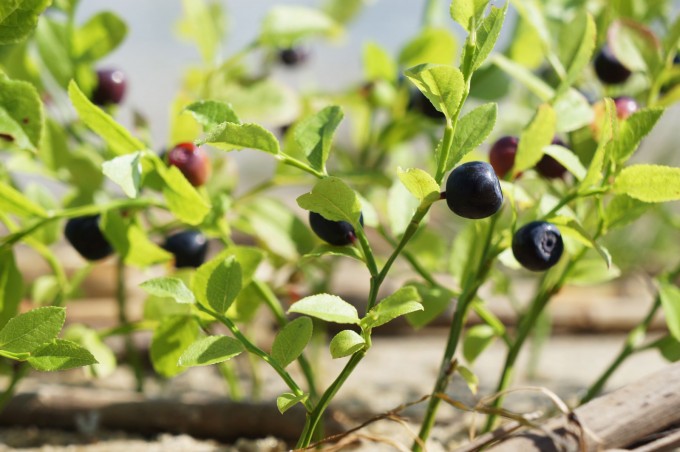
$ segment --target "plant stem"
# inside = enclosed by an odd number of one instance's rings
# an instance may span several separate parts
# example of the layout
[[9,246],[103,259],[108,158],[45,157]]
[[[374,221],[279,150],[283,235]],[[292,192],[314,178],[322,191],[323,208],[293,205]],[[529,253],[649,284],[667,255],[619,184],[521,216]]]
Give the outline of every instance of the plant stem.
[[310,174],[311,174],[320,179],[326,177],[327,175],[313,168],[307,164],[296,159],[288,156],[284,154],[280,154],[276,157],[283,163],[298,168]]
[[[119,325],[129,325],[126,310],[126,302],[127,296],[126,289],[125,266],[124,262],[122,258],[117,258],[116,273],[117,282],[116,291],[116,297],[118,308]],[[140,355],[134,343],[131,330],[125,333],[125,342],[127,358],[134,372],[136,383],[136,391],[143,392],[144,384],[144,373]]]
[[235,401],[239,401],[243,399],[243,395],[239,380],[233,365],[233,361],[226,361],[218,364],[217,366],[226,383],[231,399]]
[[17,363],[17,367],[13,370],[10,381],[7,387],[0,396],[0,412],[4,409],[7,404],[12,398],[15,392],[17,385],[23,377],[27,374],[30,369],[29,364],[25,362],[20,362],[22,363]]

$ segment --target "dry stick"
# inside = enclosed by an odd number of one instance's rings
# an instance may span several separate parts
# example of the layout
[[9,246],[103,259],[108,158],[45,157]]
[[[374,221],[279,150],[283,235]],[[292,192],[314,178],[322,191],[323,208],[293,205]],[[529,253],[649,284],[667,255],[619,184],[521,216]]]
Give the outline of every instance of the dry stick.
[[671,450],[675,448],[680,447],[680,429],[675,429],[675,430],[662,437],[658,439],[635,449],[633,449],[633,452],[657,452],[662,451]]

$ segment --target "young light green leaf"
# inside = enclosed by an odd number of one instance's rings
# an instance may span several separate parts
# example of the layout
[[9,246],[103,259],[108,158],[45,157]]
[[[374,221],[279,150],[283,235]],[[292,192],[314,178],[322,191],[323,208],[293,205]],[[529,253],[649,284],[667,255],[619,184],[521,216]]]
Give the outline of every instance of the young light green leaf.
[[35,35],[35,40],[40,57],[46,68],[59,86],[66,88],[70,80],[75,77],[75,62],[72,60],[70,52],[71,42],[71,34],[65,22],[59,21],[48,16],[43,16],[38,24]]
[[361,321],[361,325],[363,329],[371,329],[382,325],[398,317],[417,311],[423,310],[420,297],[417,290],[412,286],[404,286],[389,296],[380,301],[375,307],[373,307]]
[[557,119],[556,126],[556,131],[563,133],[571,132],[591,124],[595,116],[593,109],[588,100],[582,93],[575,89],[571,88],[562,94],[557,96],[553,101],[553,107],[555,111]]
[[680,200],[680,168],[659,165],[643,164],[638,164],[624,168],[616,178],[613,188],[615,193],[620,194],[625,194],[631,197],[642,201],[655,203]]
[[251,123],[241,124],[230,122],[224,122],[211,129],[203,139],[198,144],[207,143],[224,150],[229,150],[247,148],[259,150],[275,155],[279,154],[280,150],[278,141],[274,135],[260,125]]
[[424,64],[410,68],[404,73],[415,85],[430,101],[436,109],[442,112],[449,120],[454,117],[458,109],[464,89],[464,85],[463,74],[456,67],[445,65],[439,65]]
[[60,307],[40,307],[19,315],[9,320],[0,332],[0,349],[15,353],[33,352],[44,344],[55,339],[61,330],[65,320],[65,309]]
[[551,100],[555,95],[555,91],[545,82],[535,75],[528,69],[504,56],[499,53],[492,55],[491,61],[498,67],[514,79],[522,84],[542,101],[547,102]]
[[104,235],[127,264],[143,268],[152,265],[168,261],[172,259],[172,254],[161,248],[149,239],[148,234],[136,223],[129,218],[124,218],[119,211],[109,211],[102,214],[101,228]]
[[246,287],[251,281],[259,265],[265,257],[265,253],[261,250],[255,247],[241,246],[232,246],[227,248],[212,259],[218,261],[222,261],[230,257],[234,257],[241,267],[241,272],[242,278],[241,287]]
[[586,174],[586,170],[578,157],[570,149],[557,145],[550,145],[543,147],[543,152],[558,161],[563,166],[579,181],[583,179]]
[[612,264],[611,256],[607,249],[605,248],[594,239],[576,219],[563,216],[556,216],[548,219],[548,221],[558,226],[560,231],[565,235],[567,235],[577,240],[581,243],[587,246],[595,249],[605,262],[607,268],[610,268]]
[[452,168],[465,156],[484,142],[495,126],[497,114],[497,103],[488,103],[480,106],[469,112],[459,120],[452,146],[452,152],[449,157],[446,167],[446,172]]
[[[476,45],[472,47],[468,45],[464,46],[463,53],[460,60],[465,64],[461,64],[467,79],[482,65],[493,49],[500,34],[508,7],[509,3],[507,3],[501,8],[491,7],[490,13],[483,20],[476,32]],[[467,54],[472,50],[472,55]]]
[[183,0],[182,3],[184,15],[181,25],[184,36],[194,41],[197,45],[202,57],[203,61],[208,64],[214,64],[216,56],[220,47],[220,43],[223,33],[223,24],[226,19],[223,16],[219,3],[211,2],[209,3],[202,0]]
[[308,398],[310,394],[305,394],[297,395],[290,393],[284,393],[276,399],[277,407],[281,414],[284,414],[288,410],[298,403],[304,403]]
[[380,45],[374,42],[368,42],[363,46],[362,57],[364,72],[364,78],[369,81],[385,80],[391,82],[396,81],[398,71],[396,62],[392,58]]
[[455,370],[459,373],[466,383],[468,387],[473,394],[476,394],[478,389],[479,384],[479,380],[477,376],[468,368],[466,366],[458,365]]
[[164,317],[156,328],[153,334],[150,352],[151,361],[155,371],[161,376],[167,378],[173,377],[185,371],[185,367],[179,365],[179,360],[187,349],[199,338],[200,328],[198,323],[193,315],[172,315]]
[[422,301],[421,302],[423,309],[406,314],[405,318],[414,329],[419,329],[427,325],[444,312],[456,295],[449,290],[418,284],[413,287],[415,287]]
[[265,17],[263,22],[259,40],[263,44],[270,45],[280,48],[290,47],[303,38],[314,36],[323,36],[332,37],[340,34],[341,28],[335,21],[318,9],[294,5],[283,5],[271,8]]
[[15,316],[23,296],[23,280],[16,263],[12,249],[0,250],[0,328],[5,326],[9,319]]
[[4,182],[0,182],[0,208],[3,212],[15,214],[22,216],[36,216],[42,218],[48,217],[47,212],[39,205],[30,200],[20,192]]
[[224,314],[229,308],[242,288],[242,273],[241,266],[234,256],[227,256],[229,257],[218,259],[214,259],[206,263],[199,267],[194,275],[192,282],[192,288],[198,302],[216,311],[217,313]]
[[668,281],[661,281],[660,283],[659,294],[669,332],[676,340],[680,341],[680,288]]
[[606,207],[604,217],[606,228],[610,229],[624,226],[636,220],[652,207],[654,204],[650,203],[646,203],[630,197],[626,195],[615,195]]
[[337,359],[351,355],[362,349],[366,344],[362,336],[351,330],[343,330],[334,336],[330,343],[330,352],[333,359]]
[[313,327],[313,321],[308,317],[300,317],[285,325],[273,341],[271,355],[282,367],[286,367],[301,355],[304,349],[312,337]]
[[663,114],[664,110],[660,108],[645,108],[637,111],[620,124],[618,137],[611,143],[611,157],[619,164],[626,162],[630,157],[638,148],[642,139],[649,134]]
[[482,17],[485,9],[489,2],[488,0],[453,0],[450,5],[450,12],[451,18],[462,26],[466,31],[471,32],[471,25],[470,21],[473,17],[477,24]]
[[566,91],[577,79],[590,61],[596,42],[596,29],[595,22],[591,14],[584,11],[573,19],[569,25],[564,27],[565,33],[569,34],[568,39],[565,35],[559,42],[562,47],[561,61],[567,69],[567,73],[557,90],[558,94]]
[[517,152],[513,169],[515,176],[519,173],[535,166],[541,158],[543,154],[543,148],[551,143],[555,135],[556,119],[555,111],[547,104],[542,104],[531,121],[525,128],[520,136]]
[[159,158],[155,157],[152,160],[154,167],[155,173],[148,175],[149,179],[160,178],[157,185],[160,185],[169,210],[180,220],[191,225],[199,225],[210,211],[211,206],[209,202],[205,200],[191,184],[176,166],[167,166]]
[[87,371],[90,375],[102,378],[110,375],[116,370],[116,356],[110,347],[104,343],[96,330],[87,327],[81,324],[75,324],[68,327],[64,332],[64,339],[74,342],[89,351],[97,362]]
[[405,44],[400,53],[398,59],[399,65],[403,67],[411,67],[427,63],[432,64],[450,65],[454,62],[458,46],[455,36],[451,31],[445,28],[429,27],[425,27],[417,36]]
[[336,177],[326,177],[318,182],[313,188],[311,192],[304,194],[297,198],[297,202],[300,207],[307,210],[321,214],[325,218],[334,221],[346,221],[352,224],[356,229],[360,227],[359,220],[361,213],[361,204],[355,192],[343,181]]
[[73,342],[61,339],[56,339],[34,351],[28,359],[29,364],[35,369],[41,371],[50,371],[63,370],[90,365],[97,364],[97,360],[94,357],[88,350]]
[[144,282],[139,286],[152,296],[172,298],[179,303],[192,304],[196,301],[193,294],[181,279],[172,277],[158,277]]
[[326,294],[318,294],[306,297],[296,302],[289,308],[288,313],[297,313],[321,319],[330,322],[345,324],[359,324],[359,318],[356,308],[339,297],[334,295]]
[[329,106],[316,113],[302,120],[296,127],[294,133],[294,138],[301,151],[306,155],[308,160],[314,169],[325,173],[325,165],[329,155],[334,134],[343,117],[343,113],[340,107],[336,106]]
[[609,26],[608,33],[608,41],[612,51],[619,61],[627,68],[632,71],[643,71],[649,74],[654,74],[661,62],[660,48],[660,44],[653,32],[645,26],[637,22],[627,19],[617,19]]
[[131,198],[137,198],[141,182],[142,165],[141,164],[141,152],[134,152],[134,153],[122,155],[103,163],[103,174],[120,186],[126,195]]
[[397,173],[400,180],[409,191],[412,194],[422,203],[424,202],[430,204],[440,198],[440,190],[439,186],[430,174],[418,168],[411,168],[404,171],[400,168],[397,168]]
[[73,41],[73,48],[74,56],[81,61],[93,62],[98,60],[109,54],[123,42],[127,33],[127,27],[124,21],[113,12],[105,11],[96,14],[88,19],[84,25],[75,31]]
[[193,103],[185,107],[182,111],[191,114],[197,122],[203,126],[206,132],[210,134],[215,128],[225,122],[240,124],[240,120],[232,108],[231,105],[225,102],[213,100],[203,100]]
[[5,45],[19,42],[27,38],[36,27],[40,15],[50,4],[52,0],[4,0],[0,6],[0,45]]
[[481,353],[494,341],[496,334],[493,328],[488,325],[483,324],[473,326],[466,331],[463,344],[463,356],[468,363],[472,364]]
[[328,255],[337,256],[345,256],[359,261],[364,262],[364,257],[361,252],[357,247],[340,246],[335,246],[326,244],[322,244],[315,247],[309,252],[302,256],[302,260],[308,260],[310,259]]
[[127,130],[101,109],[93,104],[83,93],[78,86],[75,81],[70,81],[68,88],[68,93],[71,100],[81,119],[87,126],[104,139],[114,153],[118,155],[121,155],[145,149],[144,144],[130,134]]
[[574,265],[568,275],[567,281],[570,285],[581,286],[592,286],[598,284],[602,284],[617,278],[621,275],[621,271],[617,266],[613,265],[609,268],[603,266],[600,258],[593,257],[579,259]]
[[244,351],[243,345],[237,340],[233,338],[225,336],[209,336],[198,339],[183,352],[178,361],[179,366],[188,367],[202,366],[214,364],[226,361],[238,355]]
[[388,192],[387,204],[389,224],[393,234],[396,238],[404,233],[420,203],[417,198],[411,195],[407,188],[403,184],[398,181],[394,181]]
[[35,87],[28,82],[8,79],[0,76],[0,140],[8,140],[18,147],[34,151],[40,147],[43,128],[44,114],[41,100]]

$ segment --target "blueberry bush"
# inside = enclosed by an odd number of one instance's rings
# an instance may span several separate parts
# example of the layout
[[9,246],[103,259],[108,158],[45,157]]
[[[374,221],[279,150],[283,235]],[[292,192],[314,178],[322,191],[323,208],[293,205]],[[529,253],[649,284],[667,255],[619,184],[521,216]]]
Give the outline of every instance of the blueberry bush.
[[[95,375],[106,376],[117,363],[104,338],[123,334],[139,390],[143,390],[144,370],[131,333],[151,330],[150,359],[158,378],[171,378],[194,366],[217,365],[234,399],[242,396],[232,357],[249,354],[256,396],[259,364],[269,365],[290,389],[275,401],[282,414],[298,403],[308,412],[297,447],[304,448],[323,437],[322,417],[334,397],[371,348],[372,331],[402,316],[417,330],[454,305],[450,328],[414,451],[423,448],[453,374],[460,374],[475,392],[474,360],[496,339],[508,349],[484,429],[493,429],[512,379],[518,354],[532,335],[539,342],[548,302],[565,286],[599,284],[615,279],[635,258],[655,261],[656,300],[607,369],[582,397],[583,403],[597,395],[622,362],[638,350],[656,348],[669,360],[680,359],[680,266],[665,254],[654,260],[665,242],[637,243],[628,236],[640,222],[676,244],[680,217],[667,202],[680,200],[680,168],[648,162],[636,151],[664,114],[680,97],[680,21],[670,2],[658,1],[639,9],[637,1],[599,2],[453,0],[448,18],[440,1],[425,1],[422,28],[393,56],[375,41],[363,45],[364,80],[331,92],[294,93],[273,76],[277,66],[300,72],[314,55],[311,42],[336,39],[362,9],[364,1],[328,1],[322,8],[277,5],[266,14],[257,38],[235,54],[223,55],[226,11],[218,0],[184,0],[179,33],[197,46],[202,64],[189,68],[171,107],[170,137],[166,143],[151,143],[147,118],[136,112],[131,128],[116,120],[129,80],[122,68],[100,67],[99,61],[124,43],[128,25],[113,12],[99,12],[80,24],[75,20],[78,0],[5,0],[0,7],[0,224],[0,354],[10,382],[0,401],[6,404],[19,380],[30,370],[59,370],[86,365]],[[119,325],[104,331],[73,324],[59,338],[68,306],[92,267],[115,260]],[[517,328],[507,329],[481,298],[480,287],[489,287],[510,299],[515,280],[535,278],[535,292],[526,305],[516,307]],[[360,309],[331,292],[328,281],[344,258],[363,265],[371,286]],[[245,149],[277,164],[270,178],[246,191],[238,191],[230,152]],[[143,319],[127,319],[125,267],[164,269],[165,275],[147,280]],[[318,365],[310,352],[331,322],[343,328],[328,341],[332,359],[346,359],[344,369],[325,387],[320,386]],[[269,310],[280,327],[270,348],[262,348],[247,332],[260,307]],[[51,273],[26,284],[15,258],[27,246],[48,263]],[[53,247],[63,236],[83,258],[81,269],[68,275]],[[398,260],[413,271],[407,283],[388,294],[381,290]],[[651,342],[644,337],[658,310],[664,311],[669,333]],[[303,190],[294,209],[275,195],[277,188],[294,186]],[[483,323],[466,328],[466,320],[473,311]],[[56,183],[66,194],[58,199],[46,186]],[[301,368],[302,382],[286,369],[294,363]],[[19,313],[23,298],[31,299],[34,309]],[[22,174],[34,175],[40,182],[26,184]],[[508,35],[507,45],[498,45],[502,32]]]

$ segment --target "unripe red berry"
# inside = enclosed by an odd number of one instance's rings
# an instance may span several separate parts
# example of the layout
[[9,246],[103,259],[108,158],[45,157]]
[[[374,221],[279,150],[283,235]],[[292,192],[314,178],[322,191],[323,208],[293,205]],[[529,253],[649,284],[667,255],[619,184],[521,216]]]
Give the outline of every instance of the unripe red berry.
[[204,185],[207,181],[211,172],[211,166],[209,158],[203,150],[190,142],[177,144],[167,155],[168,164],[176,166],[191,184],[196,187]]

